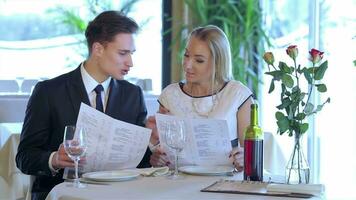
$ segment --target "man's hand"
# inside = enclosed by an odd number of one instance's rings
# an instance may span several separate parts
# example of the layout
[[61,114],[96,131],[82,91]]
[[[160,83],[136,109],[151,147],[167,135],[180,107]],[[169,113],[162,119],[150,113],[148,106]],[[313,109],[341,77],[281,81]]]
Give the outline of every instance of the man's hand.
[[62,143],[59,147],[57,153],[56,151],[53,157],[52,158],[52,162],[51,160],[52,166],[55,170],[60,169],[67,167],[74,167],[74,162],[66,153],[63,145]]

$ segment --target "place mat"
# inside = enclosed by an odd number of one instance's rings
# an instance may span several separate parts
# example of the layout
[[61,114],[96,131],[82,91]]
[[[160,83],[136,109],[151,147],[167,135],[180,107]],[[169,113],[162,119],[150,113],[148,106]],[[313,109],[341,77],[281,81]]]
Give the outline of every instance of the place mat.
[[313,194],[302,193],[290,192],[283,192],[279,191],[277,192],[268,190],[268,185],[272,183],[264,182],[246,181],[224,180],[220,180],[207,187],[202,189],[201,192],[206,192],[225,193],[240,194],[253,195],[274,196],[283,197],[304,198],[310,198],[314,196]]

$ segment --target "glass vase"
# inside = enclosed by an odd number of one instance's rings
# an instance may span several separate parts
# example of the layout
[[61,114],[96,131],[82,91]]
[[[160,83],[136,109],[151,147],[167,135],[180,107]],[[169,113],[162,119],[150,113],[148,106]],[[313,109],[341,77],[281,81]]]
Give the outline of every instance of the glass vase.
[[300,134],[295,133],[295,141],[292,153],[286,167],[286,172],[285,176],[287,185],[288,184],[308,184],[310,179],[310,170],[309,165],[304,155],[302,145],[302,138]]

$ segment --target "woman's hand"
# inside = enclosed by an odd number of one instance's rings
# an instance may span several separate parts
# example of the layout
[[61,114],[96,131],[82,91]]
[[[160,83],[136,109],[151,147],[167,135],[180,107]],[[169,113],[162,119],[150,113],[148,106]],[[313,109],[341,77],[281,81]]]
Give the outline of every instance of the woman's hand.
[[170,165],[170,163],[169,159],[166,154],[161,147],[157,147],[153,153],[152,154],[150,158],[150,164],[154,167],[159,167],[166,166]]
[[236,147],[234,148],[233,148],[229,156],[230,161],[232,161],[232,163],[238,171],[243,171],[244,167],[244,148],[240,147]]
[[[159,135],[157,129],[156,123],[155,116],[149,116],[146,122],[146,127],[152,130],[151,136],[150,139],[150,143],[153,145],[155,145],[159,143]],[[169,114],[169,110],[165,108],[162,106],[160,106],[158,112],[162,114]]]
[[152,130],[151,136],[150,139],[150,143],[154,145],[158,144],[159,142],[159,137],[157,129],[156,124],[155,116],[149,116],[146,122],[146,127]]

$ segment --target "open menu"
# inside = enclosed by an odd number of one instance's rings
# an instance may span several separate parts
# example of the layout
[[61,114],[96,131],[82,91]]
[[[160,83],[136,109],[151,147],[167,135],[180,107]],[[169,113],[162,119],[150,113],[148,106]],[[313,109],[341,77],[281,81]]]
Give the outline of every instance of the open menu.
[[[151,130],[146,128],[135,125],[115,119],[83,103],[82,102],[79,113],[76,126],[85,129],[87,139],[86,162],[81,169],[81,173],[95,171],[114,170],[130,168],[136,168],[142,159],[146,151],[151,133]],[[68,173],[67,167],[64,173],[64,178],[71,177]]]
[[228,157],[232,149],[226,120],[208,119],[199,119],[185,118],[169,115],[165,115],[157,113],[156,118],[157,128],[162,147],[169,157],[171,162],[174,162],[174,151],[170,148],[168,146],[164,140],[168,125],[173,121],[180,120],[184,121],[185,130],[187,139],[184,148],[179,154],[179,165],[203,165],[207,166],[212,165],[231,165]]

